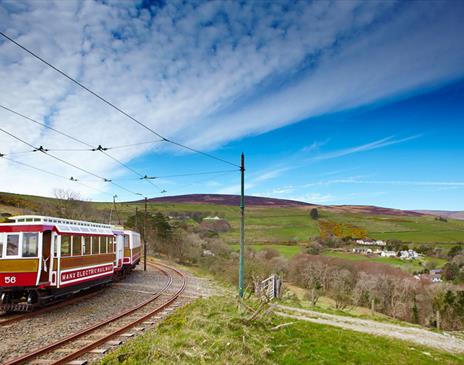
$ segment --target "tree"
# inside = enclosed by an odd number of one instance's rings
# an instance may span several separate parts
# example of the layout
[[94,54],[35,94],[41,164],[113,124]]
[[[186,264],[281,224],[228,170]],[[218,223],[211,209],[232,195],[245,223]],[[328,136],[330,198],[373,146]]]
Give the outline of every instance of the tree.
[[456,264],[452,262],[450,263],[448,263],[444,266],[443,273],[445,280],[452,281],[458,278],[459,274],[459,266]]
[[90,205],[88,201],[84,201],[84,198],[77,192],[70,190],[58,189],[54,189],[54,195],[56,199],[56,206],[52,214],[61,217],[70,219],[85,220],[90,220],[94,219],[96,215],[94,209]]
[[154,215],[153,220],[153,224],[158,238],[163,240],[166,241],[170,240],[172,237],[172,228],[165,216],[160,212],[158,212]]
[[311,305],[315,306],[320,296],[325,290],[327,286],[328,270],[328,266],[320,262],[309,262],[307,266],[304,269],[303,275],[306,286],[309,290],[308,294]]
[[463,251],[463,247],[461,246],[456,245],[451,248],[448,253],[448,257],[452,258],[453,257],[462,253]]
[[313,255],[319,255],[321,251],[322,247],[322,246],[319,242],[315,241],[312,241],[309,245],[309,246],[306,250],[307,253]]
[[356,278],[352,272],[346,269],[332,269],[330,277],[330,291],[332,292],[332,296],[335,301],[335,305],[336,309],[344,309],[350,304],[352,300],[352,296],[351,294],[356,282]]
[[316,208],[312,208],[310,212],[310,215],[313,220],[317,220],[319,217],[318,209]]

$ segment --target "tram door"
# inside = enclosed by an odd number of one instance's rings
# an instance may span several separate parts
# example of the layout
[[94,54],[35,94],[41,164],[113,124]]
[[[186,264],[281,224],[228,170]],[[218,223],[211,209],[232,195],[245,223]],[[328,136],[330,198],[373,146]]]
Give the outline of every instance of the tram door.
[[40,278],[40,282],[48,282],[49,280],[49,276],[51,260],[51,249],[52,231],[46,231],[43,233],[42,248],[42,268]]

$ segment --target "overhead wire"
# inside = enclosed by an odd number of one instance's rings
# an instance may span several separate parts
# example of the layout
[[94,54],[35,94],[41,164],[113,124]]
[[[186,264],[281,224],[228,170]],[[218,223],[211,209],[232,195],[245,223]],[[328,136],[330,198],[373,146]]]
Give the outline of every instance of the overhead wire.
[[[202,179],[191,182],[187,184],[178,185],[174,190],[180,191],[179,190],[190,186],[199,184],[209,180],[209,178],[207,179]],[[238,170],[230,170],[226,171],[218,172],[217,175],[220,176],[225,175],[229,173],[234,173]],[[172,191],[170,188],[170,192]]]
[[[0,104],[0,108],[26,119],[32,122],[45,128],[49,129],[74,141],[90,148],[85,150],[79,150],[82,151],[97,151],[101,152],[109,158],[138,176],[139,178],[143,178],[145,176],[114,157],[106,151],[111,148],[103,147],[100,145],[96,148],[90,144],[78,138],[72,136],[66,133],[56,129],[44,123],[38,121],[30,117],[16,111],[10,108]],[[147,179],[148,183],[161,191],[163,190],[162,188]],[[32,146],[33,150],[30,152],[35,152],[39,150],[34,146],[29,144],[27,145]],[[47,152],[52,151],[52,149],[45,149],[40,152]],[[59,149],[55,149],[55,151],[59,151]],[[66,149],[62,149],[62,151],[66,151]],[[95,177],[102,178],[97,176]]]
[[[91,175],[98,179],[106,182],[110,182],[120,188],[133,194],[140,195],[121,186],[115,181],[127,181],[144,180],[151,184],[162,192],[167,192],[151,180],[169,178],[219,174],[230,173],[240,171],[236,169],[226,170],[207,171],[191,173],[167,175],[153,176],[143,175],[126,164],[107,153],[108,149],[131,146],[149,143],[152,142],[143,142],[112,147],[102,147],[100,144],[96,149],[90,144],[80,139],[74,137],[68,134],[16,111],[10,108],[0,104],[0,108],[26,119],[45,128],[52,130],[57,133],[89,147],[89,149],[47,149],[42,147],[44,146],[37,147],[27,142],[0,128],[5,133],[31,147],[31,150],[27,151],[23,151],[20,153],[37,152],[42,152],[47,154],[51,157],[69,165],[70,164],[56,156],[50,154],[49,152],[58,151],[100,151],[108,157],[139,177],[136,179],[108,179],[81,168],[75,165],[71,164],[71,166]],[[199,182],[193,182],[184,186],[196,185]]]
[[62,175],[57,174],[53,172],[46,170],[40,168],[26,163],[9,158],[4,154],[0,154],[0,158],[19,165],[30,168],[43,173],[69,181],[71,181],[87,188],[89,188],[100,192],[105,194],[109,194],[109,193],[83,183],[73,178],[69,178]]
[[[225,170],[211,171],[205,172],[191,173],[179,174],[171,175],[149,176],[144,176],[143,179],[151,180],[160,179],[164,179],[178,177],[187,177],[192,176],[207,175],[211,175],[229,173],[236,172],[240,170],[234,169],[232,170]],[[134,181],[134,179],[132,178],[123,178],[119,179],[114,179],[114,181]]]
[[114,146],[107,147],[109,150],[125,148],[138,146],[148,144],[153,144],[163,142],[163,140],[159,139],[161,140],[157,140],[142,142],[134,143],[130,144]]
[[46,60],[13,39],[4,33],[0,31],[0,35],[43,63],[57,72],[100,100],[125,116],[145,129],[149,131],[164,141],[185,149],[190,150],[190,151],[233,166],[241,168],[239,165],[203,151],[193,148],[165,137],[151,128],[108,100],[66,73]]
[[0,128],[0,131],[4,133],[26,145],[35,149],[52,158],[65,164],[81,171],[85,173],[93,176],[105,182],[108,182],[121,189],[125,191],[135,195],[139,195],[139,194],[126,188],[115,182],[110,179],[101,176],[88,170],[80,167],[56,156],[51,154],[45,149],[41,146],[38,148],[26,141],[9,132],[2,128]]

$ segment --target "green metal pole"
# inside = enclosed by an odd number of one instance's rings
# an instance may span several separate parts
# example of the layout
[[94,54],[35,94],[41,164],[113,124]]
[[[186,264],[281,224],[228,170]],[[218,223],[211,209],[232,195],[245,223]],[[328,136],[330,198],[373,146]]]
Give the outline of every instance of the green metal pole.
[[145,205],[144,224],[143,234],[144,244],[144,271],[148,270],[147,269],[147,244],[146,233],[147,215],[147,197],[145,197]]
[[239,294],[240,298],[243,298],[244,290],[244,230],[245,210],[244,187],[245,162],[244,155],[242,152],[241,159],[241,186],[240,209],[240,261],[239,266],[240,264],[239,271]]

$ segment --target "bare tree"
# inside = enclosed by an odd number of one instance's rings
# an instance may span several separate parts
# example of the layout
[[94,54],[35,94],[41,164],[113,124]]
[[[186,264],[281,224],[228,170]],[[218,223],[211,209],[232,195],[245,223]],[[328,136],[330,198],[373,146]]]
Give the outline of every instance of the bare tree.
[[77,192],[70,190],[59,189],[55,189],[54,194],[57,203],[56,208],[56,215],[66,218],[71,219],[83,219],[90,220],[93,215],[93,210],[90,206],[89,202],[84,200],[84,198]]
[[355,285],[356,281],[355,275],[349,270],[345,269],[336,269],[332,269],[330,277],[331,277],[330,291],[332,292],[332,297],[334,298],[336,307],[338,309],[345,309],[352,301],[352,289]]
[[311,305],[315,306],[321,294],[322,294],[326,291],[328,284],[329,270],[327,265],[317,261],[309,262],[307,266],[304,268],[303,273],[305,285],[309,290],[308,294]]

